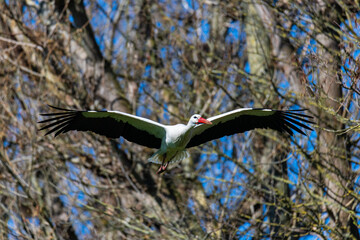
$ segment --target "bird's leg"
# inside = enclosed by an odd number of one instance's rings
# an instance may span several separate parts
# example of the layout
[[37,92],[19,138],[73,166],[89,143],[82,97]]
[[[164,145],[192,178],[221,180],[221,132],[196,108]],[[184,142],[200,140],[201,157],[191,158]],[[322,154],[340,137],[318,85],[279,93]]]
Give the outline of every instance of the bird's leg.
[[162,173],[167,169],[168,163],[169,162],[164,163],[164,160],[157,172],[157,174],[161,174]]
[[161,174],[162,173],[167,169],[168,163],[167,161],[165,164],[166,155],[164,155],[161,166],[160,167],[157,172],[157,174]]
[[167,168],[169,162],[166,162],[163,166],[162,164],[162,169],[164,172]]

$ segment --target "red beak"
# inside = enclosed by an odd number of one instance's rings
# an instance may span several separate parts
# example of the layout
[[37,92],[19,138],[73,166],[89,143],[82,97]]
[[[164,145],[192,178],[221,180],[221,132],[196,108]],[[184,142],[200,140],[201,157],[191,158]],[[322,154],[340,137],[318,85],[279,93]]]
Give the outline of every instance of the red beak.
[[201,117],[198,119],[198,124],[201,123],[207,124],[211,124],[213,123],[208,120]]

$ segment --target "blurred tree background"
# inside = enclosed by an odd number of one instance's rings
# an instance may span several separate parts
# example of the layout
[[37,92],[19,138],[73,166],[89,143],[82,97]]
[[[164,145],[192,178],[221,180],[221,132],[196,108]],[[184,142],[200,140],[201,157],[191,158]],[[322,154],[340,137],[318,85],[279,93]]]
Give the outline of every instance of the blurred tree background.
[[[347,0],[289,1],[247,0],[118,1],[110,0],[1,0],[0,11],[0,229],[0,239],[316,239],[359,239],[360,207],[359,203],[360,109],[360,13],[359,2]],[[112,140],[90,133],[71,132],[54,138],[38,131],[39,113],[51,111],[46,104],[77,109],[113,109],[135,114],[168,124],[184,122],[195,112],[208,117],[240,107],[266,107],[278,109],[308,108],[316,123],[308,136],[297,135],[290,139],[269,130],[259,130],[220,139],[190,150],[192,158],[160,176],[155,174],[157,166],[146,162],[154,150],[132,144],[122,139]]]

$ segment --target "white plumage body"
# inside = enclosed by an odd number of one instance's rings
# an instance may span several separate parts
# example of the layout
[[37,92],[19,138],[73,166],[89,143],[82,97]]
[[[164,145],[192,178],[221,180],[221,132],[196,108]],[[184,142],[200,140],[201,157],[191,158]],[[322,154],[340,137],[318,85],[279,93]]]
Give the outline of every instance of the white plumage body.
[[165,138],[163,138],[160,149],[147,160],[154,163],[160,164],[164,161],[169,163],[171,165],[179,162],[189,157],[191,155],[185,149],[190,140],[192,136],[192,131],[195,125],[190,124],[186,125],[182,124],[175,125],[171,125],[165,126],[166,134]]

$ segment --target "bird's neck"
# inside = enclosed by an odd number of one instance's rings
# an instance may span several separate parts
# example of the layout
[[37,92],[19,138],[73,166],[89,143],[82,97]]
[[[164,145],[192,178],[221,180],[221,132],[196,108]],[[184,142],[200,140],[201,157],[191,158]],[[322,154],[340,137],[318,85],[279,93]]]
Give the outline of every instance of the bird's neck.
[[180,138],[180,135],[182,139],[185,139],[183,140],[190,138],[192,134],[192,130],[194,129],[195,125],[190,123],[186,124],[188,125],[182,125],[182,128],[178,130],[178,134]]
[[185,127],[185,132],[191,131],[196,125],[192,123],[189,121],[187,125]]

